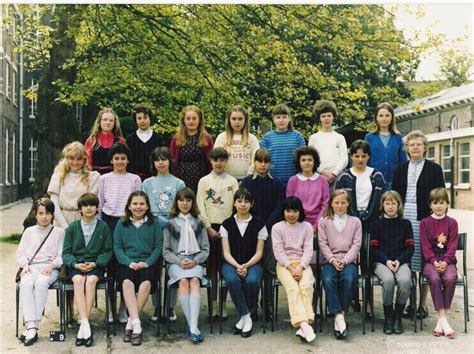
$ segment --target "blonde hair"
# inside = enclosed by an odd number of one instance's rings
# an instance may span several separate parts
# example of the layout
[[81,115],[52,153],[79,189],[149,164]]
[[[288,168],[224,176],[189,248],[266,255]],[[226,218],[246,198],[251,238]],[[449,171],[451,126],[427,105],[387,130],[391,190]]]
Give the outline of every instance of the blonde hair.
[[234,131],[231,125],[230,118],[233,112],[239,112],[243,114],[245,120],[244,125],[242,131],[242,138],[239,144],[245,147],[250,144],[248,143],[249,137],[249,116],[248,112],[245,107],[239,105],[235,105],[230,109],[228,110],[226,119],[225,124],[226,142],[226,146],[230,146],[232,142],[233,134],[234,136]]
[[62,159],[58,163],[54,171],[59,174],[59,182],[60,186],[64,184],[64,180],[67,174],[70,170],[67,160],[69,158],[83,158],[83,165],[81,169],[82,176],[81,181],[84,184],[88,184],[89,180],[89,175],[90,171],[87,164],[87,154],[83,144],[77,141],[73,142],[68,144],[62,149],[61,155]]
[[181,111],[180,115],[179,126],[175,135],[176,141],[176,145],[179,147],[184,147],[186,144],[186,139],[188,135],[186,127],[184,121],[185,116],[187,112],[192,111],[197,114],[199,119],[198,132],[199,135],[198,144],[199,147],[206,147],[208,144],[207,137],[208,135],[204,127],[204,119],[202,110],[198,107],[194,105],[189,105],[184,107]]
[[334,216],[334,211],[332,207],[332,201],[337,197],[343,195],[345,195],[348,203],[347,212],[347,214],[350,214],[350,199],[349,195],[347,191],[343,189],[338,189],[331,193],[331,195],[328,204],[328,206],[324,214],[325,218],[333,220]]
[[385,213],[383,205],[385,201],[393,201],[397,202],[398,205],[397,212],[398,217],[402,218],[404,210],[402,199],[400,195],[397,191],[391,190],[384,192],[381,198],[379,213],[381,216]]
[[405,138],[404,145],[405,150],[410,157],[410,155],[408,151],[408,145],[409,141],[414,139],[421,138],[423,142],[424,146],[424,151],[423,156],[427,156],[426,155],[428,148],[428,140],[425,134],[420,130],[415,130],[408,133]]
[[119,118],[115,111],[111,108],[107,108],[100,110],[93,125],[91,129],[90,136],[89,136],[94,144],[94,149],[98,149],[99,147],[98,135],[102,130],[100,124],[103,114],[107,113],[111,113],[114,117],[114,126],[112,131],[114,135],[119,137],[123,137],[122,132],[120,127],[120,123]]

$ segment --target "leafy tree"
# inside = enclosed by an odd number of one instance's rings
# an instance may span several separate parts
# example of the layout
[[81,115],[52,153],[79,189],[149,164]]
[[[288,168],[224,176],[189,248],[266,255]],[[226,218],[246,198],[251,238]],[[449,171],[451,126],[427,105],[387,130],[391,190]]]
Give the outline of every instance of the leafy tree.
[[451,47],[441,51],[440,70],[441,74],[440,77],[446,79],[453,87],[460,86],[469,82],[470,77],[473,73],[474,57],[473,53],[466,47]]

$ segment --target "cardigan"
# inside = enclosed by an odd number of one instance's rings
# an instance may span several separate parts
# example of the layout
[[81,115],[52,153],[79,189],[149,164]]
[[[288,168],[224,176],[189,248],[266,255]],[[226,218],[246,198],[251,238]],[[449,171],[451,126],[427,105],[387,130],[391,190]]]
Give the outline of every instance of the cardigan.
[[85,244],[84,236],[81,224],[81,220],[77,220],[70,224],[66,230],[62,255],[64,264],[68,267],[73,268],[76,264],[86,262],[94,262],[98,268],[103,268],[107,265],[111,258],[113,253],[113,248],[111,232],[107,224],[101,220],[97,220],[97,223],[91,238],[87,246]]
[[305,221],[296,223],[292,225],[287,223],[286,221],[280,221],[274,225],[271,231],[271,235],[273,250],[276,261],[284,267],[287,268],[291,260],[300,260],[300,265],[306,269],[310,264],[313,254],[313,229],[310,223]]
[[393,218],[382,218],[375,221],[372,225],[370,235],[370,248],[373,260],[374,263],[378,262],[385,265],[388,260],[398,260],[400,264],[409,263],[413,254],[413,248],[414,244],[413,233],[411,222],[407,219],[403,219],[399,217]]
[[167,146],[165,138],[160,134],[153,132],[151,138],[147,142],[143,142],[137,135],[137,131],[127,136],[126,143],[131,152],[130,162],[127,167],[127,170],[132,173],[139,175],[143,181],[145,179],[151,176],[151,171],[150,167],[151,163],[151,156],[154,149],[160,147]]
[[[417,213],[417,220],[421,220],[430,215],[429,200],[429,194],[432,189],[437,188],[445,188],[443,172],[439,165],[429,160],[425,160],[423,168],[417,182],[416,187]],[[401,196],[403,203],[405,202],[407,187],[407,180],[409,160],[399,166],[395,173],[392,185],[392,189],[398,192]]]
[[369,133],[365,136],[365,140],[369,143],[371,153],[370,154],[370,158],[367,165],[378,170],[383,174],[385,181],[385,189],[389,190],[391,186],[394,174],[399,165],[407,161],[407,155],[403,147],[403,134],[390,134],[387,146],[384,145],[380,137],[380,133]]
[[[176,222],[176,218],[172,218],[163,228],[163,257],[167,263],[179,264],[181,259],[177,257],[181,232],[181,226]],[[201,264],[205,262],[209,256],[210,250],[209,240],[205,226],[201,220],[193,217],[192,228],[195,234],[196,240],[201,251],[193,255],[193,259],[197,264]]]
[[[456,253],[458,241],[458,226],[456,220],[446,215],[443,219],[436,219],[430,216],[420,221],[420,238],[422,254],[424,262],[433,264],[436,261],[444,261],[448,264],[456,264]],[[438,247],[439,239],[438,239],[443,233],[446,238],[443,248]]]
[[127,226],[123,225],[123,219],[118,221],[113,235],[114,252],[117,260],[122,265],[127,266],[132,262],[144,262],[150,266],[154,265],[162,253],[163,240],[162,231],[162,226],[156,218],[152,224],[144,223],[138,228],[134,226],[131,221]]
[[361,221],[356,217],[348,215],[345,226],[342,231],[338,231],[334,224],[333,219],[325,218],[320,219],[318,227],[318,239],[319,247],[322,257],[324,263],[329,261],[334,258],[344,260],[348,264],[353,263],[357,261],[358,255],[362,242],[362,230]]

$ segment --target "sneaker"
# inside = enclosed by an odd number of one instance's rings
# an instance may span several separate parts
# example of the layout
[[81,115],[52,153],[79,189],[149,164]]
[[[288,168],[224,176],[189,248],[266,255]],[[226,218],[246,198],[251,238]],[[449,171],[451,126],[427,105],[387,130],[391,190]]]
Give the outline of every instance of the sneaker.
[[154,324],[155,323],[158,321],[158,309],[156,306],[153,314],[150,318],[150,322],[151,320]]
[[171,314],[168,319],[171,322],[175,322],[177,321],[177,317],[175,313],[174,309],[171,309]]

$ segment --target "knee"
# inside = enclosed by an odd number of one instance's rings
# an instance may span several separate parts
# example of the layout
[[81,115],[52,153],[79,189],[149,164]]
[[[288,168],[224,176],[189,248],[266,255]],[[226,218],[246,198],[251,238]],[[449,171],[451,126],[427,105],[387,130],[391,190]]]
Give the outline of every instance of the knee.
[[193,277],[190,281],[190,285],[194,287],[200,286],[200,279],[195,277],[194,279]]
[[122,286],[123,290],[127,291],[130,290],[134,290],[134,284],[131,280],[127,279],[126,279],[122,282]]
[[148,290],[148,292],[151,288],[151,282],[149,280],[145,280],[147,281],[143,281],[140,285],[139,288],[142,290]]
[[189,287],[189,280],[187,279],[180,279],[179,282],[179,287],[181,288],[185,288]]
[[448,285],[455,285],[457,280],[457,274],[450,274],[445,277],[445,283]]
[[86,287],[89,289],[95,289],[95,288],[97,284],[99,279],[95,276],[88,276],[86,280]]

